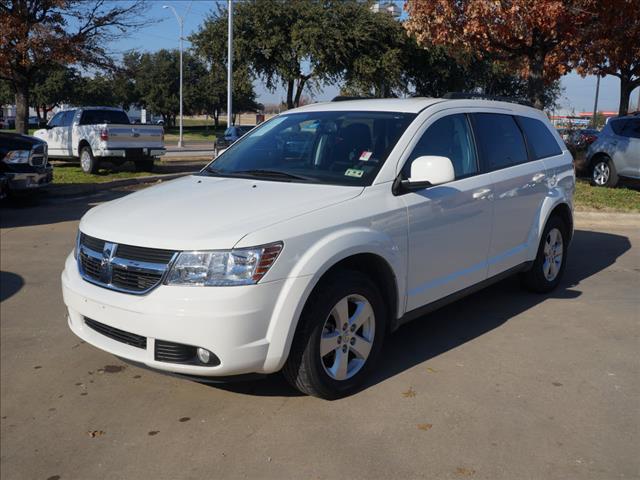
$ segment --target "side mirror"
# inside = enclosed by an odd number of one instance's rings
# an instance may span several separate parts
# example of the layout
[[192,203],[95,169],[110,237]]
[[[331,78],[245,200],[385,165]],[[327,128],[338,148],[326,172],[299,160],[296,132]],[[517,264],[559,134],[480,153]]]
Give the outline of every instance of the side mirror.
[[413,160],[411,167],[411,174],[409,179],[401,179],[399,176],[394,185],[394,193],[397,194],[418,190],[450,182],[455,180],[455,173],[453,165],[449,158],[441,156],[422,156]]

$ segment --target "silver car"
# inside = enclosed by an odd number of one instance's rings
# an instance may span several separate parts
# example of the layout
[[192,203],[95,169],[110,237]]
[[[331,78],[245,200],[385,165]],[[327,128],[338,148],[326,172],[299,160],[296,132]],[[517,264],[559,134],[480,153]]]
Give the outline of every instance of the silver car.
[[586,160],[591,176],[591,180],[594,185],[613,187],[617,185],[620,177],[626,177],[640,179],[640,115],[612,118],[606,125],[595,142],[591,144],[588,150]]

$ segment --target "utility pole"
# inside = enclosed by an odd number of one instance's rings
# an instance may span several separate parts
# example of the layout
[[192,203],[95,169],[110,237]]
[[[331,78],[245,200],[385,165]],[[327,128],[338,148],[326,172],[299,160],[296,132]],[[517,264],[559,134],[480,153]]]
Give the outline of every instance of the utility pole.
[[165,5],[161,8],[166,9],[168,8],[172,10],[178,22],[180,29],[179,46],[180,44],[179,53],[180,70],[179,89],[179,136],[178,147],[183,148],[183,35],[184,19],[188,13],[191,7],[191,2],[188,7],[187,11],[183,17],[180,17],[174,7],[170,5]]
[[231,127],[232,121],[232,91],[233,51],[233,5],[232,0],[228,0],[228,64],[227,73],[228,77],[227,94],[227,128]]
[[595,97],[594,108],[592,116],[592,121],[591,121],[593,129],[594,128],[596,128],[596,121],[597,113],[598,101],[600,82],[600,77],[601,76],[597,75],[597,81]]

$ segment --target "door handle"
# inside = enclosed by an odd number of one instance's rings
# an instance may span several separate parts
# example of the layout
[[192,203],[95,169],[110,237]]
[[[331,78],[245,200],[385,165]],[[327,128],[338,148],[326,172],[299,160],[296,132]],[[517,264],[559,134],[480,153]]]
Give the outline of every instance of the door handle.
[[492,190],[488,188],[486,188],[473,192],[472,197],[474,199],[484,199],[491,198],[491,194]]
[[546,175],[545,173],[538,173],[534,175],[532,179],[533,182],[538,183],[545,179]]

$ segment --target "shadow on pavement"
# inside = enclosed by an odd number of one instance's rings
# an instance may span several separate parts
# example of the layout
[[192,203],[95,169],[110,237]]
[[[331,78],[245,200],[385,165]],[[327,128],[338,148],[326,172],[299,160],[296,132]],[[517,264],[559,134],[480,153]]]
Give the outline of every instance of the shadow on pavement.
[[[532,294],[521,289],[517,277],[510,278],[405,325],[386,339],[377,368],[364,387],[366,389],[443,353],[456,348],[502,325],[515,316],[550,298],[570,299],[581,297],[580,283],[616,262],[617,258],[630,249],[631,245],[627,237],[605,233],[581,230],[576,230],[563,280],[557,290],[547,295]],[[243,394],[261,396],[298,396],[298,392],[289,386],[281,375],[277,374],[251,383],[243,382],[211,386]]]
[[24,279],[20,275],[10,272],[0,271],[0,302],[2,302],[9,298],[18,292],[24,285]]

